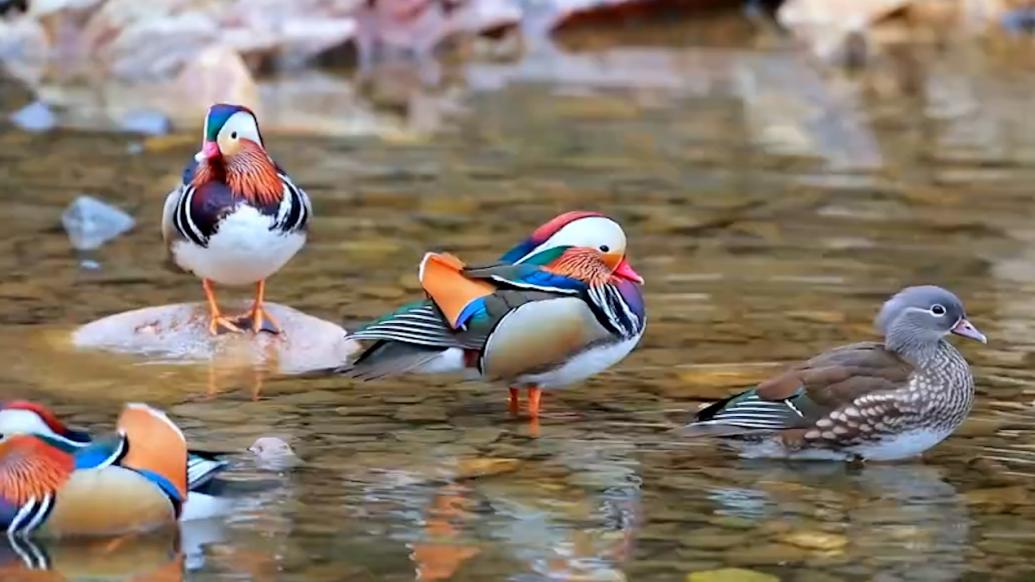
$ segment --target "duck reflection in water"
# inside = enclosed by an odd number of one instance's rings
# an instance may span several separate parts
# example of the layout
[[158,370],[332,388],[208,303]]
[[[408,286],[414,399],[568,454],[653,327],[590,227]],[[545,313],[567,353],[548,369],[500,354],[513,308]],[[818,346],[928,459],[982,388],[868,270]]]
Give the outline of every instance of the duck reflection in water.
[[966,504],[955,488],[944,479],[944,470],[939,467],[911,465],[866,465],[861,467],[822,463],[795,463],[779,466],[770,461],[744,461],[729,473],[732,481],[746,484],[740,487],[710,487],[709,499],[716,505],[714,511],[718,516],[747,519],[756,524],[752,537],[768,547],[791,551],[789,559],[807,560],[822,568],[824,560],[829,561],[830,573],[837,575],[838,565],[865,560],[874,564],[874,570],[895,579],[957,580],[965,570],[971,519]]
[[6,536],[0,537],[0,580],[43,582],[85,579],[114,579],[138,582],[181,582],[184,578],[185,555],[180,551],[180,538],[175,532],[164,532],[141,537],[126,537],[111,539],[54,540],[46,543]]

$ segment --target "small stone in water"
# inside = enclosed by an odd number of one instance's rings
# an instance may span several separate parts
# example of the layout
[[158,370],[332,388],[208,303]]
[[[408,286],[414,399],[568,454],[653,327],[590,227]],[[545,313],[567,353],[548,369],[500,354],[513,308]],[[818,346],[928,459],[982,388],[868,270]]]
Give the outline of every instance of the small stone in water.
[[747,569],[737,568],[723,568],[721,569],[694,572],[687,575],[686,582],[779,582],[779,578],[772,575]]
[[53,128],[56,124],[56,117],[49,107],[41,102],[37,101],[24,107],[11,115],[10,120],[18,127],[23,130],[31,132],[46,132]]
[[284,470],[302,463],[301,459],[294,452],[289,444],[283,439],[271,436],[259,438],[247,449],[256,456],[256,464],[262,468],[272,470]]
[[127,131],[152,136],[157,136],[164,135],[170,132],[171,128],[171,124],[168,118],[160,112],[145,110],[137,110],[129,113],[120,120],[121,128]]
[[72,202],[62,215],[62,224],[68,235],[72,246],[79,250],[90,250],[98,248],[106,242],[131,229],[135,223],[134,219],[126,212],[88,195],[81,195]]

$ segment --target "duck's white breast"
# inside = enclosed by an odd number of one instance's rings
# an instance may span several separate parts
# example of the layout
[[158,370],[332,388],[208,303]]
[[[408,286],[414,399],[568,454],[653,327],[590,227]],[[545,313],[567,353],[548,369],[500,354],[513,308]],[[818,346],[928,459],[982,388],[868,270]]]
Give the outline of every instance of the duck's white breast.
[[207,247],[202,247],[187,241],[177,241],[171,246],[176,263],[181,267],[192,272],[199,277],[210,279],[221,285],[248,285],[267,278],[282,268],[302,247],[307,239],[304,232],[287,233],[269,229],[276,219],[261,213],[251,206],[241,205],[221,222],[217,232],[209,239]]
[[635,348],[641,337],[642,333],[634,337],[614,343],[602,344],[578,353],[562,365],[552,370],[538,374],[526,375],[518,378],[520,384],[533,385],[547,389],[564,387],[582,381],[599,373],[613,366],[623,359]]

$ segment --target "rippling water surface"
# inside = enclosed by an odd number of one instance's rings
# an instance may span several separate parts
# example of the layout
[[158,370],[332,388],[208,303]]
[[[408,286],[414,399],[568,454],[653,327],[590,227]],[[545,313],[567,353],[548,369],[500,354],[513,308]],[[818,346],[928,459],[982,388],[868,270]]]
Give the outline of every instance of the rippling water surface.
[[[270,377],[195,366],[156,365],[125,357],[71,352],[66,336],[77,324],[140,306],[201,299],[197,280],[165,270],[158,226],[162,201],[196,146],[195,131],[151,140],[100,130],[64,130],[38,137],[0,126],[0,199],[5,201],[0,239],[0,397],[37,397],[82,426],[110,424],[121,401],[142,399],[165,407],[200,448],[241,451],[259,435],[288,436],[306,464],[282,475],[256,467],[243,451],[229,478],[247,491],[233,519],[184,528],[182,538],[48,548],[53,562],[71,578],[178,580],[181,562],[191,580],[682,580],[691,572],[732,566],[795,580],[942,580],[1035,578],[1035,445],[1031,354],[1035,341],[1035,230],[1032,226],[1035,128],[1030,99],[1032,76],[1009,51],[991,53],[974,47],[902,50],[855,77],[815,69],[795,53],[739,47],[640,47],[633,41],[568,48],[545,61],[465,65],[452,72],[449,90],[413,89],[405,111],[450,104],[431,137],[412,131],[389,138],[304,136],[269,130],[269,150],[312,195],[318,214],[308,246],[268,287],[271,298],[349,326],[415,295],[416,264],[426,249],[448,249],[474,262],[492,259],[553,214],[573,208],[600,209],[620,219],[629,233],[631,261],[647,281],[648,330],[639,350],[607,374],[543,400],[547,413],[537,431],[507,414],[501,387],[415,377],[370,383]],[[920,462],[863,466],[741,461],[707,441],[682,442],[668,432],[704,400],[723,396],[818,350],[872,336],[870,321],[883,298],[906,284],[929,282],[955,289],[991,343],[960,346],[977,371],[978,401],[968,425]],[[138,217],[138,228],[87,257],[71,252],[57,217],[79,191],[111,200]]]

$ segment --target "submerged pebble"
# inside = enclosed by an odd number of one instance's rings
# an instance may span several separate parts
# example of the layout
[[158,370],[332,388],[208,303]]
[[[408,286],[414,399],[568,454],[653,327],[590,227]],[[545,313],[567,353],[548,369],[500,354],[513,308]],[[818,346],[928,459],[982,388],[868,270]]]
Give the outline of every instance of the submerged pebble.
[[98,248],[108,241],[131,229],[135,223],[133,217],[120,209],[88,195],[81,195],[66,208],[62,216],[62,224],[69,237],[71,245],[77,250],[92,250]]
[[48,106],[42,102],[36,101],[13,113],[10,117],[11,122],[22,130],[37,133],[47,132],[56,126],[56,116]]
[[255,457],[256,465],[263,469],[281,471],[300,465],[302,461],[296,454],[288,442],[281,438],[274,436],[265,436],[257,439],[248,449]]

